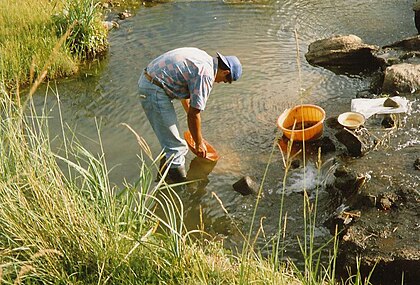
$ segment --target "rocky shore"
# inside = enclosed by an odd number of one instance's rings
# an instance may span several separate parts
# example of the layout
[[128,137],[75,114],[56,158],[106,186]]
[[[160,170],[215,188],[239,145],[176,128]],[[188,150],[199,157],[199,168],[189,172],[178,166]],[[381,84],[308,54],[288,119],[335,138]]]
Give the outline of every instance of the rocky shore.
[[345,276],[359,268],[366,278],[374,268],[370,281],[374,284],[420,284],[420,169],[419,122],[420,66],[420,36],[418,35],[381,47],[365,43],[355,35],[338,35],[329,38],[316,41],[311,44],[305,56],[310,64],[328,69],[338,74],[364,76],[372,79],[371,90],[359,94],[355,89],[355,98],[361,97],[371,99],[397,96],[403,96],[410,101],[410,111],[400,114],[372,116],[365,125],[356,130],[343,129],[334,118],[329,118],[326,123],[328,133],[338,148],[334,181],[327,189],[334,205],[325,224],[333,234],[337,228],[340,234],[338,265],[341,276]]

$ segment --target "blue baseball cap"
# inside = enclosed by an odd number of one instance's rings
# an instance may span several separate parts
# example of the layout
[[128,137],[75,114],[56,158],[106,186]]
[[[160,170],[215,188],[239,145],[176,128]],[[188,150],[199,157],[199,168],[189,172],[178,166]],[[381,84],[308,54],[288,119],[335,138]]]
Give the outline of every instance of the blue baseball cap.
[[218,52],[217,51],[217,56],[221,59],[226,66],[229,67],[230,73],[231,73],[232,81],[235,81],[239,79],[242,73],[242,66],[239,60],[236,56],[224,56]]

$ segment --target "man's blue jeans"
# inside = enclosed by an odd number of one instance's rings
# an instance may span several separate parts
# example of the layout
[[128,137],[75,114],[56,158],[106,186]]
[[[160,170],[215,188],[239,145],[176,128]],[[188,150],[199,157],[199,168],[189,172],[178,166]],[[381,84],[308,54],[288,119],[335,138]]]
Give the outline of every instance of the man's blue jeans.
[[172,161],[171,168],[176,168],[181,166],[185,166],[185,156],[188,151],[188,148],[185,140],[180,136],[179,127],[177,116],[173,104],[172,99],[167,96],[164,90],[148,81],[142,73],[138,82],[140,98],[141,103],[144,111],[155,133],[164,152],[167,161]]

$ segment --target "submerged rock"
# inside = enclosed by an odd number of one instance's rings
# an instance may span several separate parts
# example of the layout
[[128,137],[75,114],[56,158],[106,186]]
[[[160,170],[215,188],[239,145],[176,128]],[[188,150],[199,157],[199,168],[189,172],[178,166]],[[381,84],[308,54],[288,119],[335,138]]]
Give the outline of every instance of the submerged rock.
[[120,20],[124,20],[133,16],[132,15],[129,11],[126,11],[118,13],[118,17]]
[[420,1],[415,1],[413,4],[413,10],[415,14],[415,18],[414,16],[415,21],[415,25],[418,32],[419,34],[420,32]]
[[119,23],[115,21],[103,21],[103,23],[102,21],[103,25],[108,31],[113,29],[114,28],[119,28]]
[[390,114],[386,114],[383,119],[381,123],[381,125],[385,128],[393,128],[396,124],[394,119],[392,115]]
[[416,170],[420,170],[420,158],[417,158],[414,163],[414,167]]
[[404,39],[385,46],[383,47],[384,49],[391,48],[396,48],[406,50],[420,50],[420,36],[412,36],[414,37],[409,37]]

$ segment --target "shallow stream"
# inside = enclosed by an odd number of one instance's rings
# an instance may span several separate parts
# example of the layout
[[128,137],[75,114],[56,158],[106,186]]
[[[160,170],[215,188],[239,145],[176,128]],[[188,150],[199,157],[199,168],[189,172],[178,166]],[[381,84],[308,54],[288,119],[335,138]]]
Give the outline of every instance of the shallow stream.
[[[192,194],[184,196],[187,224],[194,229],[198,223],[201,208],[206,231],[225,237],[227,246],[240,247],[241,237],[231,220],[236,221],[243,230],[252,216],[255,196],[244,197],[233,190],[232,185],[242,177],[248,175],[260,183],[270,159],[270,166],[263,188],[264,197],[260,201],[256,224],[262,222],[264,231],[261,235],[261,246],[275,234],[278,223],[280,194],[284,175],[282,156],[275,142],[279,132],[276,127],[276,119],[285,109],[301,103],[320,105],[330,117],[350,110],[350,101],[359,92],[369,88],[371,80],[365,77],[338,75],[326,69],[309,65],[304,56],[311,42],[338,34],[355,34],[366,43],[382,46],[416,34],[413,17],[412,1],[378,0],[363,1],[355,0],[288,0],[247,2],[232,4],[227,1],[176,1],[132,10],[133,17],[120,22],[120,28],[112,30],[109,35],[110,47],[108,55],[79,76],[49,84],[59,93],[64,121],[78,133],[85,146],[93,150],[98,149],[95,118],[100,122],[101,136],[109,168],[113,167],[111,178],[113,184],[121,185],[124,180],[134,182],[139,176],[139,147],[134,136],[120,123],[126,123],[147,141],[156,156],[159,152],[159,146],[139,103],[137,92],[137,81],[141,71],[153,58],[170,49],[186,46],[194,46],[205,50],[211,55],[221,52],[226,55],[237,55],[243,65],[243,78],[233,84],[215,84],[206,109],[202,115],[204,136],[219,152],[221,158],[215,165],[203,164],[189,152],[187,166],[192,165],[190,175],[205,179],[189,187]],[[314,158],[308,160],[305,171],[300,168],[289,173],[283,213],[287,212],[286,256],[300,260],[296,237],[303,234],[302,189],[311,190],[322,184],[328,172],[326,166],[321,179],[317,174]],[[58,136],[61,132],[56,99],[50,91],[47,101],[51,116],[50,127]],[[394,148],[419,145],[418,122],[416,129],[394,141]],[[330,238],[327,230],[320,225],[315,232],[319,244]],[[319,215],[328,204],[328,197],[320,188]],[[45,86],[36,95],[36,104],[41,107],[44,103]],[[181,124],[186,130],[186,120],[181,105],[177,104]],[[386,153],[365,168],[380,167],[377,162],[386,159]],[[212,192],[216,193],[230,214],[226,215]],[[416,118],[412,122],[419,121],[419,111],[412,114]],[[322,157],[325,162],[330,157]]]

